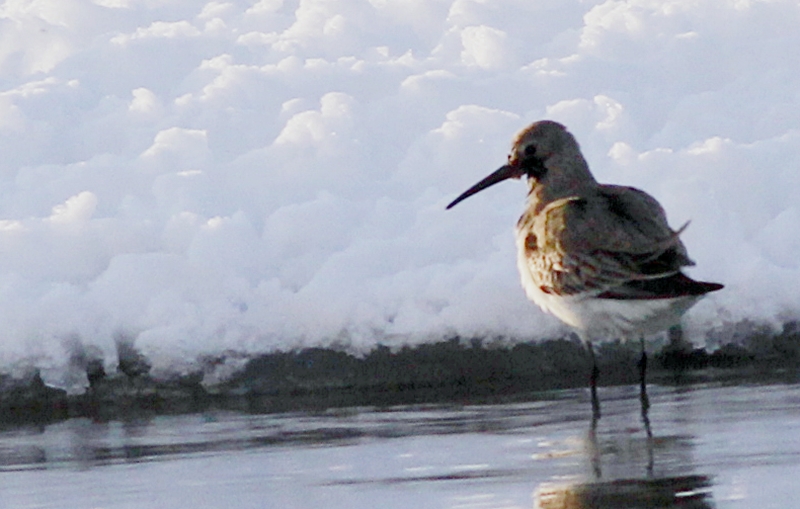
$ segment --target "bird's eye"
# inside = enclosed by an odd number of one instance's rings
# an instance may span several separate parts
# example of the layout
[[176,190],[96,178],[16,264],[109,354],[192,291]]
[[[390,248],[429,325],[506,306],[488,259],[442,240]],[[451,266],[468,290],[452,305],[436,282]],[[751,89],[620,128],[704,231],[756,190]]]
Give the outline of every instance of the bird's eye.
[[524,156],[527,158],[535,157],[536,153],[536,149],[535,145],[529,145],[525,147],[524,152]]

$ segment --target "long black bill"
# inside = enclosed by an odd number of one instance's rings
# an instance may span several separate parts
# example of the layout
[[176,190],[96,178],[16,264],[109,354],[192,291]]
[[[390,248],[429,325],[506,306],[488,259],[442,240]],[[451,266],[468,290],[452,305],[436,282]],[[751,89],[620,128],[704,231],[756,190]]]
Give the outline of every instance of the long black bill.
[[469,197],[497,183],[510,178],[519,178],[523,175],[521,171],[513,166],[509,165],[505,165],[486,177],[463,193],[447,206],[446,209],[450,209],[460,202]]

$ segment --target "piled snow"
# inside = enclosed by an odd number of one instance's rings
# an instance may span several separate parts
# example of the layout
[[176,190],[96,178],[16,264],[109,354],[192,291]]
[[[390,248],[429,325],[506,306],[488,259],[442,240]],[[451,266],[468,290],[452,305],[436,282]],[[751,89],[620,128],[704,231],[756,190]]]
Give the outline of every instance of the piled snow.
[[598,180],[642,187],[662,202],[674,227],[693,220],[683,237],[697,263],[692,276],[726,283],[727,289],[695,307],[687,324],[698,338],[706,328],[746,319],[773,323],[800,315],[800,51],[800,6],[793,0],[484,1],[480,0],[281,0],[196,2],[184,0],[16,0],[0,7],[0,371],[34,365],[53,383],[67,384],[67,372],[83,351],[100,352],[109,368],[116,366],[116,342],[128,337],[162,372],[188,369],[199,355],[336,343],[357,347],[482,334],[532,338],[556,333],[562,326],[526,301],[516,275],[512,229],[523,203],[524,185],[500,185],[445,213],[444,207],[454,196],[504,162],[512,135],[531,121],[547,117],[565,123],[581,143]]

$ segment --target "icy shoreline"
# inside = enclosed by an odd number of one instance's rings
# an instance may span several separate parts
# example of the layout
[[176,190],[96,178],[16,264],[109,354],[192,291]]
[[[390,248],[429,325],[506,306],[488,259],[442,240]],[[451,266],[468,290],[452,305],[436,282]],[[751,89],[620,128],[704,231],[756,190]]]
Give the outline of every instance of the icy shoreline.
[[[195,372],[163,378],[152,376],[147,359],[135,352],[128,352],[115,373],[106,373],[100,365],[87,363],[88,390],[80,395],[46,385],[35,368],[22,376],[0,375],[0,425],[50,422],[79,416],[103,420],[122,420],[150,415],[192,413],[214,408],[259,413],[325,409],[340,407],[435,403],[491,403],[539,399],[541,391],[585,387],[590,359],[578,340],[571,337],[533,342],[517,342],[456,338],[393,349],[379,345],[362,356],[334,348],[308,348],[266,353],[239,360],[242,367],[223,381],[208,383],[203,370],[225,362],[224,358],[211,359]],[[733,379],[755,381],[795,380],[800,366],[800,323],[788,321],[779,332],[746,324],[738,329],[746,331],[711,351],[674,341],[651,353],[651,382],[668,385]],[[597,349],[601,373],[601,385],[635,384],[638,344],[602,343]]]

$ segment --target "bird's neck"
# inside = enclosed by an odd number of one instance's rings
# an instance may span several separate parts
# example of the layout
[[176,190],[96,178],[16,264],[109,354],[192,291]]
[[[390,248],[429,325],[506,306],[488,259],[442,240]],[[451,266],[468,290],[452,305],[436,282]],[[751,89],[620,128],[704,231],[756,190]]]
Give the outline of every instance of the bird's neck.
[[596,192],[598,185],[588,168],[587,164],[582,156],[578,154],[559,158],[554,157],[545,164],[549,171],[539,180],[532,178],[528,179],[529,190],[528,199],[530,207],[536,214],[549,204],[557,200],[574,196],[584,197]]

